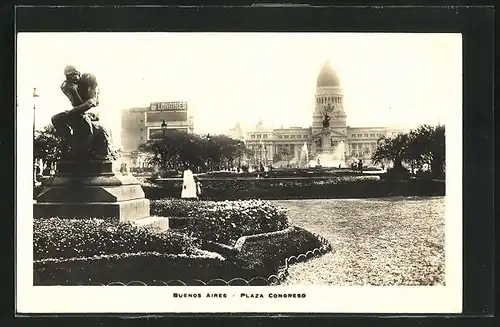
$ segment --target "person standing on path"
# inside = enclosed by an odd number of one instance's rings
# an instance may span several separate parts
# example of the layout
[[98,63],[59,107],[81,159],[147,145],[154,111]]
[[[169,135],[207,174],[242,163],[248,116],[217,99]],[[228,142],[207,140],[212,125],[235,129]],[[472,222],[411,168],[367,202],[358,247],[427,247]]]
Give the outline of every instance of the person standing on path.
[[186,164],[183,174],[183,182],[181,194],[181,198],[186,199],[196,199],[197,197],[197,187],[195,182],[193,173],[187,165]]

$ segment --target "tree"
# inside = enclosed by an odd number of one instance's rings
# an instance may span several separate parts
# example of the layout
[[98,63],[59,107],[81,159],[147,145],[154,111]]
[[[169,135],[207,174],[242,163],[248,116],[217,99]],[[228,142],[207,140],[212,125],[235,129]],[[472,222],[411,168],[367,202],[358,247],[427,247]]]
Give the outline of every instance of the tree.
[[409,142],[410,139],[408,134],[399,134],[391,138],[383,137],[379,139],[377,148],[372,155],[371,159],[373,163],[378,164],[385,164],[392,162],[394,170],[405,170],[403,166],[403,162],[408,163],[411,161],[408,154]]
[[179,169],[182,165],[187,164],[195,167],[206,168],[210,165],[212,167],[233,165],[236,158],[245,153],[246,147],[242,144],[238,145],[238,140],[233,139],[224,135],[217,135],[204,137],[200,135],[187,133],[175,130],[166,130],[153,135],[151,139],[138,147],[138,151],[150,154],[149,162],[164,169]]
[[403,164],[409,165],[413,173],[416,168],[422,168],[424,164],[429,165],[433,178],[443,178],[445,167],[445,129],[444,125],[439,125],[435,127],[428,125],[421,125],[416,130],[412,130],[408,133],[398,135],[392,138],[383,137],[379,140],[377,149],[372,156],[372,161],[377,164],[384,164],[390,162],[394,163],[394,169],[399,170],[404,169]]
[[410,132],[411,138],[410,150],[412,158],[421,166],[426,163],[431,169],[431,173],[434,178],[444,178],[445,162],[445,125],[439,125],[435,127],[428,125],[422,125],[415,130]]
[[39,130],[35,130],[34,141],[34,159],[42,159],[45,163],[51,164],[60,161],[62,157],[63,153],[67,152],[68,148],[66,144],[60,137],[56,135],[55,129],[52,124],[48,124],[43,127]]

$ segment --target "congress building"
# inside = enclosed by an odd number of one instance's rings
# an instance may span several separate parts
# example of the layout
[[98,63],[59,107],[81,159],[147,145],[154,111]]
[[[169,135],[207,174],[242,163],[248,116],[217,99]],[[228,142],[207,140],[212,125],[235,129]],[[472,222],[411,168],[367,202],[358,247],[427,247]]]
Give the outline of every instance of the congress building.
[[354,162],[363,161],[364,165],[370,166],[372,164],[370,158],[377,145],[377,140],[383,136],[389,136],[408,131],[407,129],[391,129],[379,126],[356,127],[347,125],[347,115],[344,107],[343,94],[340,80],[328,60],[323,66],[317,78],[315,104],[312,110],[312,126],[308,128],[296,127],[274,129],[265,126],[261,119],[254,127],[242,132],[239,124],[228,134],[234,137],[242,135],[247,145],[251,150],[253,155],[246,159],[250,165],[271,165],[275,167],[298,166],[304,166],[304,162],[309,162],[309,165],[336,166],[347,166]]

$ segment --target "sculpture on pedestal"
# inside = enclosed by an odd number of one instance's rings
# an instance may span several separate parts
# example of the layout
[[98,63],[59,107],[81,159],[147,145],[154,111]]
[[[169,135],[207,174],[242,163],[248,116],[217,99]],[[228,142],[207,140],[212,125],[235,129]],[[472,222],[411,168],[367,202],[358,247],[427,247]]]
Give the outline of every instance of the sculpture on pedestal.
[[322,124],[323,124],[323,128],[328,128],[330,125],[330,118],[327,113],[328,112],[325,112],[324,117]]
[[65,154],[65,159],[82,160],[99,160],[116,159],[116,154],[110,145],[110,137],[105,128],[90,119],[87,111],[99,105],[99,90],[96,77],[92,74],[86,73],[82,74],[73,66],[70,65],[65,68],[64,72],[66,79],[61,86],[62,91],[70,101],[73,108],[57,114],[52,117],[52,123],[56,130],[56,133],[67,143],[70,152]]
[[70,101],[74,108],[54,115],[52,121],[58,135],[67,143],[69,150],[58,164],[56,173],[43,184],[44,188],[37,198],[34,208],[34,217],[85,218],[97,218],[101,217],[123,221],[132,221],[142,219],[142,223],[154,220],[149,215],[149,200],[147,200],[138,180],[124,169],[119,174],[112,169],[112,160],[118,159],[116,153],[110,146],[110,137],[107,131],[94,120],[90,118],[89,110],[99,105],[99,92],[97,80],[94,75],[86,73],[82,74],[73,66],[67,66],[64,71],[66,78],[60,88]]

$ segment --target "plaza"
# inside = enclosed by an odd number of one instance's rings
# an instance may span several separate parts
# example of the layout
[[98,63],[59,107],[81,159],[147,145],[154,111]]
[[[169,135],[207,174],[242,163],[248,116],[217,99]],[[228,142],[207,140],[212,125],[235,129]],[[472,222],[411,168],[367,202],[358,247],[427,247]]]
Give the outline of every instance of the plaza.
[[[311,110],[312,126],[305,128],[296,126],[277,128],[266,126],[265,119],[260,119],[257,124],[245,130],[239,121],[233,127],[222,134],[245,142],[252,153],[242,159],[247,166],[300,167],[314,165],[347,167],[362,160],[364,166],[372,166],[371,157],[377,146],[377,141],[382,137],[391,137],[401,133],[406,133],[409,129],[381,126],[349,126],[348,121],[349,108],[344,107],[344,96],[340,78],[332,66],[331,61],[326,61],[318,74],[313,108],[304,108],[304,110]],[[121,113],[121,141],[123,161],[132,167],[143,167],[145,163],[145,155],[137,151],[139,145],[151,139],[154,133],[163,130],[180,130],[190,133],[195,133],[194,120],[186,101],[172,101],[170,102],[151,102],[148,106],[123,109]],[[326,128],[322,125],[327,114],[330,125]]]
[[[321,157],[320,164],[324,166],[349,166],[353,162],[357,162],[361,159],[365,165],[371,165],[371,155],[375,151],[378,139],[383,136],[391,137],[401,133],[408,132],[408,129],[379,126],[348,126],[348,108],[344,108],[343,92],[340,78],[332,66],[331,61],[326,61],[317,76],[316,91],[314,98],[314,106],[311,111],[312,115],[312,126],[308,128],[294,127],[276,129],[266,126],[262,119],[253,127],[245,131],[241,128],[241,124],[237,123],[227,134],[234,138],[243,138],[253,154],[248,158],[251,166],[261,164],[277,167],[297,166],[306,157],[305,150],[310,161],[317,163],[317,159]],[[322,124],[326,113],[330,119],[326,139],[323,134],[324,130]],[[327,163],[331,160],[328,152],[337,157],[336,165]],[[328,146],[333,151],[325,151]],[[324,156],[319,155],[323,152],[327,152]]]

